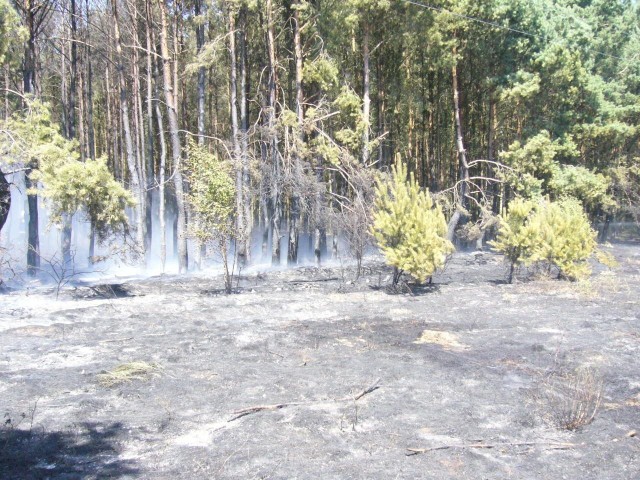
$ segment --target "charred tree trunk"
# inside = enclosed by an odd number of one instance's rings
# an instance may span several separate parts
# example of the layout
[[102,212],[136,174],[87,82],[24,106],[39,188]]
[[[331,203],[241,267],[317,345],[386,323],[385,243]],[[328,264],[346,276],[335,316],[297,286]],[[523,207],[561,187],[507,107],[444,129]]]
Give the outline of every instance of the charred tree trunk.
[[[157,121],[160,150],[160,156],[158,170],[158,197],[159,211],[158,215],[159,219],[160,251],[160,258],[163,272],[164,272],[166,263],[166,252],[167,248],[166,241],[166,167],[167,151],[164,126],[164,121],[160,104],[158,92],[158,79],[159,75],[158,68],[158,63],[154,58],[152,62],[154,107]],[[153,47],[156,43],[153,29],[149,29],[150,37],[150,43]],[[151,25],[151,0],[147,0],[147,9],[149,13],[149,25]]]
[[[27,275],[34,276],[40,267],[40,253],[38,220],[38,195],[32,191],[38,186],[32,182],[30,178],[31,169],[37,167],[37,159],[33,159],[30,163],[29,167],[25,175],[25,182],[27,190],[29,220],[28,225],[27,254]],[[38,27],[38,23],[36,7],[29,2],[24,12],[25,16],[25,21],[28,33],[28,38],[24,54],[23,65],[23,92],[27,95],[29,94],[36,95],[36,60],[37,56],[36,47],[36,38]]]
[[[304,124],[303,93],[302,87],[303,75],[303,57],[301,37],[301,28],[299,11],[295,9],[293,14],[295,70],[296,108],[297,126],[295,145],[292,156],[292,173],[294,178],[299,178],[302,174],[302,170],[300,154],[304,140],[303,128]],[[297,264],[298,260],[299,227],[300,215],[300,204],[299,195],[296,190],[297,186],[294,184],[292,193],[289,220],[289,232],[287,258],[289,266]]]
[[[93,75],[91,55],[91,42],[87,32],[87,35],[87,45],[86,50],[87,70],[86,93],[87,128],[87,140],[88,146],[87,155],[92,160],[96,158],[95,141],[95,134],[93,110]],[[86,0],[86,9],[87,25],[90,24],[89,0]],[[88,27],[86,32],[91,31]]]
[[252,224],[249,169],[248,135],[249,129],[248,106],[248,58],[247,35],[247,14],[246,7],[243,7],[240,12],[240,28],[239,32],[240,62],[240,122],[241,156],[242,184],[243,193],[242,196],[242,205],[245,229],[241,234],[240,258],[244,260],[244,264],[249,264],[251,261],[251,236]]
[[[455,234],[455,230],[466,210],[466,199],[469,177],[469,169],[464,145],[459,100],[457,65],[455,62],[452,68],[452,81],[453,91],[454,113],[456,129],[456,150],[458,155],[460,176],[458,192],[454,211],[448,225],[447,239],[453,243]],[[454,59],[457,53],[454,47]]]
[[[68,139],[77,139],[76,116],[77,84],[78,76],[78,70],[77,66],[78,62],[77,47],[77,23],[76,0],[70,0],[70,20],[71,30],[70,53],[70,81],[68,97],[67,124]],[[72,260],[71,250],[72,230],[72,212],[62,215],[61,246],[64,265],[70,265]]]
[[280,265],[280,211],[281,207],[279,187],[279,178],[281,171],[279,165],[278,140],[276,125],[277,91],[277,65],[272,0],[267,0],[267,45],[269,60],[269,82],[268,86],[269,104],[267,116],[268,131],[269,139],[269,157],[271,172],[271,184],[269,187],[271,216],[269,224],[271,231],[271,261],[272,265]]
[[181,157],[182,151],[180,139],[177,112],[171,77],[171,59],[168,48],[167,23],[167,17],[166,6],[163,0],[158,0],[161,17],[161,50],[165,97],[168,116],[170,141],[171,141],[173,164],[173,174],[178,214],[177,219],[177,238],[179,273],[187,272],[188,266],[188,259],[186,229],[186,213],[183,180],[181,168]]
[[[198,68],[197,89],[197,106],[198,114],[197,118],[198,128],[198,145],[203,146],[205,142],[205,98],[206,76],[206,69],[203,65]],[[196,29],[196,46],[198,55],[201,51],[205,42],[205,26],[201,19],[199,20]],[[195,14],[198,16],[204,15],[203,0],[196,0],[195,5]]]
[[0,168],[0,231],[1,231],[7,220],[11,204],[11,195],[9,183],[6,179],[5,175]]
[[237,64],[236,31],[235,12],[230,7],[229,12],[229,42],[230,64],[230,105],[233,151],[235,165],[236,185],[236,250],[235,254],[240,265],[244,264],[246,260],[245,252],[242,247],[243,243],[242,237],[245,231],[245,221],[244,214],[242,156],[242,150],[239,135],[237,89],[238,91],[237,78]]
[[159,196],[158,200],[159,206],[159,223],[160,245],[160,258],[163,272],[164,272],[166,261],[166,237],[165,186],[166,181],[165,177],[166,161],[166,142],[164,132],[164,122],[160,105],[156,100],[155,107],[158,127],[160,150],[159,177],[158,181],[159,185]]
[[124,137],[126,149],[126,155],[127,165],[129,172],[131,189],[135,199],[138,204],[135,209],[136,229],[136,246],[139,254],[144,255],[145,247],[144,241],[145,235],[145,219],[144,210],[145,200],[142,187],[141,179],[132,138],[126,81],[124,73],[123,56],[119,25],[119,20],[117,6],[117,0],[111,0],[112,8],[112,12],[114,19],[114,38],[116,43],[117,67],[120,95],[120,104]]
[[[206,69],[203,65],[198,68],[197,87],[197,120],[198,134],[197,138],[199,146],[203,147],[205,144],[205,105]],[[199,55],[205,43],[205,23],[199,18],[196,28],[196,50]],[[197,269],[201,269],[206,255],[206,246],[203,242],[198,242],[196,253],[195,265]],[[196,0],[194,5],[195,15],[201,17],[204,13],[204,4],[203,0]]]
[[146,215],[146,234],[145,241],[148,251],[151,249],[152,241],[153,222],[152,217],[153,192],[155,183],[154,136],[154,116],[153,112],[154,104],[154,67],[155,63],[152,55],[154,54],[154,46],[151,33],[152,22],[151,3],[147,0],[145,3],[145,29],[146,51],[146,98],[147,158],[145,166],[146,172],[146,202],[147,206]]
[[370,158],[369,139],[370,113],[370,62],[369,39],[370,34],[369,29],[369,22],[365,18],[364,23],[363,50],[363,116],[364,128],[362,136],[363,147],[362,148],[362,164],[368,164]]

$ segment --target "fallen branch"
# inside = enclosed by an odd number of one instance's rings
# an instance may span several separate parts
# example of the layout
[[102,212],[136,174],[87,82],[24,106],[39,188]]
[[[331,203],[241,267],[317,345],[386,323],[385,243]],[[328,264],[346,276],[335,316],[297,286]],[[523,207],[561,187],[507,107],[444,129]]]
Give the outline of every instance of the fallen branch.
[[231,422],[248,415],[264,411],[273,411],[282,409],[291,406],[295,406],[317,404],[331,402],[335,403],[349,401],[356,401],[368,394],[380,388],[380,379],[378,379],[372,384],[363,390],[355,396],[348,396],[331,400],[317,400],[297,402],[289,402],[267,405],[261,405],[248,407],[231,412],[236,415],[227,422]]
[[[381,379],[377,379],[373,384],[362,391],[356,396],[352,398],[354,399],[352,400],[356,401],[368,394],[380,388],[379,384],[380,380]],[[343,399],[347,401],[348,398]]]
[[336,277],[330,277],[328,278],[306,279],[296,279],[288,281],[287,283],[309,283],[337,281],[340,278]]
[[569,449],[578,446],[578,444],[562,442],[508,442],[492,443],[488,444],[479,442],[481,443],[453,445],[444,445],[436,447],[426,448],[408,448],[406,456],[411,456],[438,450],[453,449],[490,449],[504,447],[540,446],[551,449]]
[[100,341],[99,343],[110,343],[115,342],[128,341],[133,339],[135,337],[126,337],[124,338],[108,339]]
[[264,405],[248,407],[243,409],[237,410],[231,413],[237,415],[227,422],[231,422],[250,414],[257,413],[262,411],[271,410],[269,411],[278,410],[290,406],[300,405],[314,402],[287,402],[289,403],[284,403],[269,405]]

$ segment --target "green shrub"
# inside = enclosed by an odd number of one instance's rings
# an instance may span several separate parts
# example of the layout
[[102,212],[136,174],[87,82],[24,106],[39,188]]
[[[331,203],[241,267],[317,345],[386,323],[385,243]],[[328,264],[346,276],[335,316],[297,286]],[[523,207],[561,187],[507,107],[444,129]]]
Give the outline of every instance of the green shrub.
[[533,260],[546,262],[558,268],[560,276],[573,280],[587,278],[592,271],[587,261],[595,251],[596,245],[596,233],[591,227],[581,204],[577,199],[567,198],[557,202],[543,203],[537,213],[532,219],[533,226],[542,232],[542,241],[535,252]]
[[236,192],[230,163],[222,160],[202,146],[198,145],[191,139],[187,146],[188,156],[183,165],[190,188],[190,192],[186,197],[194,218],[189,230],[190,234],[204,244],[211,241],[215,241],[222,259],[224,272],[225,289],[227,293],[231,293],[232,287],[233,268],[229,264],[228,254],[229,242],[233,239],[238,239],[239,235],[234,220],[235,197]]
[[509,282],[513,280],[514,268],[519,265],[530,265],[537,262],[556,267],[561,277],[574,280],[586,278],[591,272],[587,260],[594,253],[596,245],[596,232],[591,228],[580,201],[569,198],[556,202],[541,201],[537,203],[528,200],[516,199],[510,204],[508,212],[501,215],[498,236],[491,244],[496,251],[503,253],[510,263]]
[[421,282],[425,281],[439,268],[443,266],[447,255],[453,251],[453,245],[446,239],[447,227],[446,221],[440,206],[435,206],[427,190],[421,191],[412,173],[407,182],[407,166],[398,159],[392,170],[391,179],[377,180],[374,208],[372,233],[389,264],[395,267],[394,285],[398,283],[401,273],[406,272]]

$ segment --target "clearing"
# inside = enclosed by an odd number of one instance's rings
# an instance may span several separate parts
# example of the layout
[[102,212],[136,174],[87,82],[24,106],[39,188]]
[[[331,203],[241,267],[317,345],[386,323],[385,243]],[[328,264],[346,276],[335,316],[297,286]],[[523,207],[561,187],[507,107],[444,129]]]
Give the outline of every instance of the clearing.
[[610,249],[621,264],[615,271],[596,270],[589,286],[548,279],[504,284],[505,268],[500,257],[487,253],[458,253],[430,287],[393,295],[383,288],[390,271],[377,262],[367,263],[364,275],[354,282],[354,268],[326,267],[248,273],[241,278],[238,294],[224,295],[220,276],[157,277],[109,285],[87,285],[64,289],[57,301],[50,289],[14,292],[0,296],[0,389],[3,424],[0,428],[0,477],[21,479],[132,478],[287,478],[386,479],[401,478],[640,479],[640,355],[640,247],[619,244]]

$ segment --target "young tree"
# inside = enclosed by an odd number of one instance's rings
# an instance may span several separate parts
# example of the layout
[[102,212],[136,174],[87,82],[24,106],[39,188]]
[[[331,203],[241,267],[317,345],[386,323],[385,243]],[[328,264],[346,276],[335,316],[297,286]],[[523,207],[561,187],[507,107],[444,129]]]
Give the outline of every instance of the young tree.
[[447,227],[444,215],[439,205],[435,205],[427,191],[421,191],[415,180],[413,173],[408,175],[406,164],[398,159],[392,169],[391,179],[377,181],[373,219],[372,232],[388,263],[394,267],[393,285],[397,285],[401,275],[405,271],[420,282],[425,282],[436,270],[444,265],[446,258],[454,249],[452,243],[446,239]]
[[536,248],[542,242],[541,233],[530,224],[529,219],[536,206],[531,200],[525,200],[521,198],[517,198],[510,203],[508,211],[503,213],[500,217],[500,226],[496,240],[489,243],[493,248],[504,255],[509,264],[508,282],[512,284],[514,277],[515,269],[520,265],[526,265],[531,262]]
[[[20,19],[7,0],[0,0],[0,65],[5,65],[5,56],[12,44],[19,40],[21,36],[26,32],[19,26]],[[0,231],[7,220],[11,202],[10,186],[1,167],[0,170]],[[5,115],[8,115],[8,111],[5,111]],[[4,109],[8,110],[6,105]]]
[[511,201],[508,212],[501,216],[500,229],[496,240],[491,243],[495,250],[504,254],[510,265],[508,279],[509,283],[513,281],[515,269],[518,265],[529,265],[539,262],[548,267],[557,267],[559,276],[573,280],[587,278],[591,271],[587,261],[594,253],[596,246],[596,233],[591,227],[581,204],[577,199],[567,198],[556,202],[550,202],[546,200],[537,201],[518,199]]
[[[33,165],[27,171],[32,185],[42,185],[38,192],[51,203],[51,222],[62,226],[64,218],[73,216],[77,211],[82,211],[100,240],[104,241],[112,234],[126,232],[128,227],[125,206],[134,207],[135,201],[115,179],[108,169],[104,159],[80,161],[77,142],[65,139],[59,132],[57,126],[52,122],[48,106],[37,101],[28,102],[28,109],[25,115],[15,115],[2,129],[3,134],[0,138],[0,150],[4,159],[8,159],[12,165]],[[32,190],[26,193],[33,194],[37,193]],[[33,164],[33,159],[37,159],[37,164]]]
[[191,209],[197,220],[191,224],[190,233],[203,244],[214,240],[221,255],[224,269],[225,289],[227,293],[231,293],[232,287],[232,269],[229,265],[228,247],[231,240],[237,238],[238,232],[233,216],[235,205],[235,190],[231,167],[228,163],[221,161],[214,155],[208,152],[206,148],[191,141],[188,144],[188,157],[184,167],[190,186],[190,192],[187,196]]

